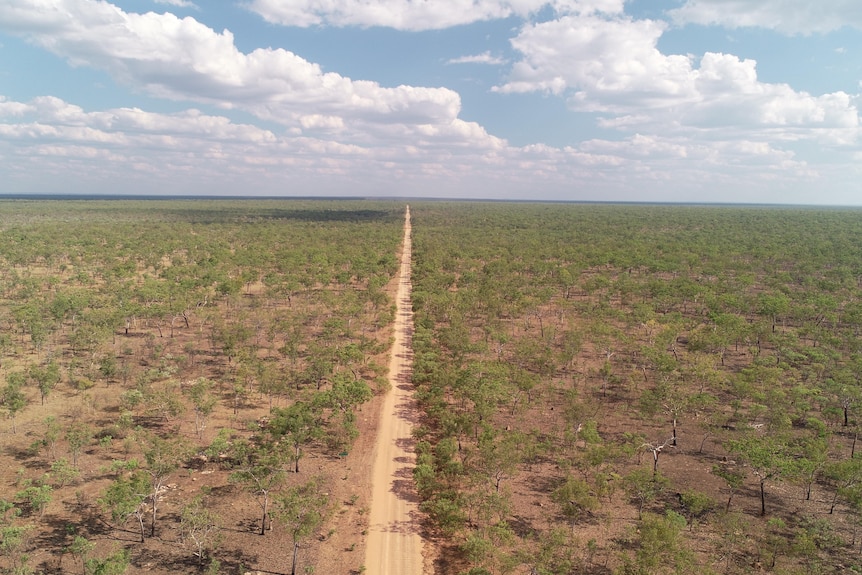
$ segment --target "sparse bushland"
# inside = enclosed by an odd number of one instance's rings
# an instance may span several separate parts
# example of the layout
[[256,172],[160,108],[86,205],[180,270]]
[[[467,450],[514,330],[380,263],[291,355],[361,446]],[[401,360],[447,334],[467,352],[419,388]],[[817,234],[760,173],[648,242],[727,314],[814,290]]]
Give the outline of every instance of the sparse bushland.
[[[425,418],[418,434],[416,481],[432,531],[435,527],[447,558],[440,573],[646,573],[689,572],[695,564],[702,572],[745,573],[751,569],[843,573],[862,565],[858,551],[859,481],[852,463],[860,421],[862,296],[862,213],[858,210],[674,206],[471,204],[414,203],[414,381]],[[507,451],[507,438],[517,438],[516,453]]]
[[[327,559],[316,533],[332,530],[336,539],[356,540],[364,527],[357,511],[328,514],[331,502],[354,495],[354,483],[340,480],[351,473],[353,447],[360,429],[371,426],[362,410],[380,388],[390,335],[392,281],[396,272],[405,206],[388,202],[225,201],[128,201],[0,201],[0,399],[4,451],[0,455],[9,508],[2,523],[0,571],[95,573],[235,572],[250,569],[281,571],[294,550],[269,541],[290,534],[296,539],[302,569]],[[330,488],[314,500],[320,521],[277,516],[311,478]],[[272,467],[265,506],[257,506],[262,490],[250,485],[266,466]],[[260,529],[280,531],[275,537],[259,537]]]
[[[854,462],[862,402],[862,282],[862,219],[858,210],[767,208],[413,203],[414,380],[424,419],[417,433],[416,481],[431,528],[442,546],[439,573],[648,573],[668,571],[821,573],[858,571],[862,480]],[[362,407],[374,391],[380,392],[393,309],[386,287],[396,271],[404,206],[382,202],[37,202],[0,202],[0,391],[5,449],[0,455],[9,501],[3,509],[0,568],[31,571],[161,573],[205,569],[283,571],[292,549],[274,544],[268,528],[296,536],[299,569],[319,565],[325,532],[351,548],[361,537],[365,503],[329,506],[353,497],[356,430],[373,415]],[[283,470],[266,511],[236,474],[272,455]],[[189,452],[153,487],[155,439],[180,441]],[[295,513],[291,499],[312,482],[332,490],[327,502]],[[217,547],[202,536],[218,520],[223,536]]]

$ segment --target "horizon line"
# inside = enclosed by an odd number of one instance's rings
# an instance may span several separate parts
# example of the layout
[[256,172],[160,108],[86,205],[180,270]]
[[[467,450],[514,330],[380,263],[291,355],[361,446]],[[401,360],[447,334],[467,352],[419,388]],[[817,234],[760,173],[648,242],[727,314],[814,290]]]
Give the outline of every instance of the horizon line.
[[563,204],[657,206],[695,206],[740,207],[803,208],[862,209],[862,205],[840,204],[807,204],[752,202],[688,201],[634,200],[596,200],[534,199],[470,198],[384,196],[283,196],[263,195],[265,196],[188,194],[168,195],[146,194],[93,194],[17,193],[0,193],[0,200],[48,200],[55,201],[70,200],[85,201],[102,200],[119,201],[123,200],[164,201],[214,200],[237,201],[247,200],[296,201],[367,201],[481,203],[546,204]]

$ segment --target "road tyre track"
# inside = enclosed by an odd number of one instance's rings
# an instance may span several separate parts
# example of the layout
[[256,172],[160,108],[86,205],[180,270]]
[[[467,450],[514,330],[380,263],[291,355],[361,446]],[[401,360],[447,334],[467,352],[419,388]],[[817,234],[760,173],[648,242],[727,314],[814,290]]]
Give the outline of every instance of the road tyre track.
[[413,321],[410,272],[412,255],[410,210],[408,205],[405,213],[404,236],[396,301],[397,306],[394,327],[394,338],[389,367],[389,380],[391,388],[384,399],[375,447],[368,537],[366,547],[365,566],[369,575],[421,575],[423,570],[422,544],[418,506],[419,499],[414,486],[412,473],[415,466],[414,442],[411,431],[419,416],[412,392],[412,345]]

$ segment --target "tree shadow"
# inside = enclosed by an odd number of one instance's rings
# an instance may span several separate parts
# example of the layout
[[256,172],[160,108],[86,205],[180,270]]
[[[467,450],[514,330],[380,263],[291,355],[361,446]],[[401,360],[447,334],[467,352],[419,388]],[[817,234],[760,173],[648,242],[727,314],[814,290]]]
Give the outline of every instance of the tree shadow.
[[245,222],[286,220],[293,221],[315,223],[338,222],[350,222],[357,223],[399,219],[403,216],[396,211],[369,209],[344,209],[300,208],[292,209],[256,207],[237,203],[233,205],[228,200],[209,207],[203,205],[197,208],[178,208],[158,210],[163,213],[175,216],[185,221],[201,224],[215,224],[241,220]]
[[560,485],[561,477],[554,475],[550,476],[544,475],[539,475],[530,478],[529,489],[535,493],[545,495],[554,491]]
[[222,563],[221,573],[238,573],[243,574],[250,571],[255,572],[266,573],[274,575],[287,575],[277,572],[264,570],[253,566],[260,558],[256,555],[247,554],[242,549],[236,549],[228,551],[221,550],[213,555]]
[[[188,551],[177,544],[173,545],[163,541],[162,543],[169,548],[167,550],[155,549],[151,547],[145,547],[141,549],[139,554],[133,558],[131,564],[145,572],[150,570],[153,565],[157,565],[162,569],[174,571],[178,573],[186,573],[203,572],[207,567],[206,562],[202,562]],[[173,550],[179,550],[181,553],[174,553]]]
[[518,536],[525,539],[540,532],[533,527],[533,522],[525,517],[518,515],[512,515],[507,519],[507,523]]
[[392,486],[391,491],[400,499],[416,505],[421,501],[415,487],[412,471],[412,467],[406,466],[400,468],[395,474],[396,478],[392,482]]
[[23,448],[12,445],[8,445],[5,450],[6,453],[17,461],[21,462],[22,466],[29,469],[42,469],[48,471],[51,465],[43,461],[36,455],[34,453],[30,447]]

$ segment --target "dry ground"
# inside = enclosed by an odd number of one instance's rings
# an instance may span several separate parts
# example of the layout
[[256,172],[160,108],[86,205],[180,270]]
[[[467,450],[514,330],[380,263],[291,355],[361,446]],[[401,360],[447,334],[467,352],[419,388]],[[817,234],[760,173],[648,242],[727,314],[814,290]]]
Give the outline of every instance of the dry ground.
[[[91,444],[79,457],[80,479],[56,489],[41,518],[25,513],[24,522],[32,523],[29,564],[38,573],[80,573],[82,568],[72,555],[62,551],[80,534],[97,544],[90,556],[102,557],[123,546],[132,551],[132,563],[127,573],[171,574],[204,571],[188,546],[183,546],[178,531],[180,508],[198,494],[206,494],[209,507],[222,517],[221,543],[214,555],[222,564],[222,573],[256,572],[278,574],[290,573],[292,544],[277,522],[265,536],[258,535],[260,509],[254,497],[228,481],[229,472],[215,463],[198,461],[175,472],[168,481],[168,490],[161,504],[156,536],[139,543],[136,523],[114,524],[96,502],[116,476],[106,469],[113,461],[142,458],[138,444],[115,436],[103,445]],[[371,486],[372,453],[383,397],[377,392],[372,400],[360,407],[357,416],[358,438],[349,452],[329,456],[323,446],[310,449],[301,461],[301,474],[288,474],[287,485],[303,482],[316,475],[324,478],[334,506],[324,526],[300,548],[298,572],[344,574],[359,573],[363,564]],[[44,405],[39,405],[37,391],[29,388],[30,405],[17,416],[15,434],[10,420],[0,422],[0,499],[13,500],[24,481],[37,479],[50,471],[51,459],[44,451],[30,448],[43,436],[45,417],[55,417],[64,430],[79,420],[99,429],[112,425],[119,415],[119,396],[125,389],[117,382],[100,382],[87,391],[75,390],[64,380],[57,386]],[[239,437],[252,437],[254,429],[248,426],[269,414],[268,399],[252,393],[234,414],[230,387],[226,385],[201,437],[196,434],[192,410],[167,421],[150,417],[136,417],[135,423],[150,431],[186,438],[190,444],[207,446],[222,428],[234,429]],[[178,328],[172,337],[158,338],[156,330],[117,331],[113,344],[120,361],[140,362],[142,370],[152,363],[145,348],[156,342],[164,356],[181,355],[188,344],[200,345],[197,318],[192,315],[190,329]],[[193,376],[217,379],[224,368],[224,359],[216,350],[199,349]],[[384,343],[391,339],[391,325],[372,335]],[[62,438],[57,447],[57,457],[70,457]],[[18,367],[7,361],[0,370],[2,376]],[[386,291],[394,298],[398,282],[394,279]],[[254,298],[262,286],[251,286],[247,298]],[[370,359],[385,366],[389,354]],[[286,400],[276,399],[275,406],[287,406]]]

